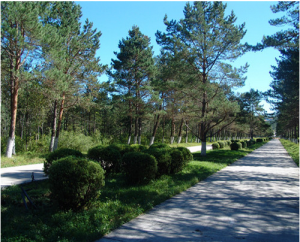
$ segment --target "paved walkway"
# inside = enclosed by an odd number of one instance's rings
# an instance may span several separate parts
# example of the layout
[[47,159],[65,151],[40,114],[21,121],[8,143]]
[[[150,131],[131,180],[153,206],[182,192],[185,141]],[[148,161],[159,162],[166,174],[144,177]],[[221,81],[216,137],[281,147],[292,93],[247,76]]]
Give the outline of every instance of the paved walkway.
[[288,155],[279,140],[273,140],[231,165],[218,172],[184,192],[172,198],[157,206],[146,214],[140,216],[104,237],[96,242],[105,242],[170,241],[187,241],[250,242],[299,242],[299,169]]
[[34,179],[37,180],[46,179],[45,174],[44,176],[43,168],[44,164],[42,162],[41,164],[37,164],[21,166],[4,168],[1,168],[1,188],[7,187],[7,186],[25,183],[33,181],[32,180],[32,171],[34,174]]

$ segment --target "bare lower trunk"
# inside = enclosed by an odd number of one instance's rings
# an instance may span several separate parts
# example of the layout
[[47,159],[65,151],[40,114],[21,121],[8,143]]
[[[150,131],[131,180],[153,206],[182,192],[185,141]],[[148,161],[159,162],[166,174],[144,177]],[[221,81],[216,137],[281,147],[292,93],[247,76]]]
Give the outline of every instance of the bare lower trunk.
[[15,152],[13,152],[15,149],[15,139],[10,137],[9,136],[7,144],[6,157],[11,158],[13,153]]
[[201,155],[204,156],[206,155],[206,142],[201,141]]
[[127,144],[130,145],[131,137],[130,135],[128,138]]
[[178,144],[181,143],[182,137],[180,135],[178,138]]
[[63,93],[61,104],[59,115],[59,117],[56,133],[54,145],[53,150],[54,152],[58,147],[58,143],[60,131],[61,126],[62,122],[62,118],[64,109],[65,93]]
[[53,118],[52,129],[51,138],[49,150],[51,152],[55,151],[54,150],[54,145],[55,137],[56,127],[57,111],[57,101],[56,99],[54,103]]
[[57,137],[55,137],[53,150],[55,150],[53,151],[57,150],[58,146],[58,142],[59,138]]
[[155,137],[153,135],[150,139],[149,147],[150,146],[151,146],[154,142]]
[[174,142],[174,136],[172,136],[170,141],[172,145]]
[[141,136],[138,136],[138,144],[141,145]]
[[134,136],[134,144],[137,144],[137,136]]

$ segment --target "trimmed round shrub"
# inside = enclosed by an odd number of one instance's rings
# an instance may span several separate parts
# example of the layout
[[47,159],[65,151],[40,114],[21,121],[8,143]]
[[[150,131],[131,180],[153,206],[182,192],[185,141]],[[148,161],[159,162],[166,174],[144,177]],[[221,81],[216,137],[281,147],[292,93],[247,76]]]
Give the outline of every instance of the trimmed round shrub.
[[220,147],[219,143],[216,142],[212,144],[213,149],[219,149]]
[[242,148],[247,148],[247,141],[243,140],[245,141],[241,142],[242,146]]
[[148,147],[144,145],[134,144],[132,144],[127,152],[142,152],[148,149]]
[[231,145],[231,141],[229,140],[225,141],[227,142],[227,146],[230,146]]
[[102,146],[98,146],[93,148],[88,151],[88,158],[98,162],[104,170],[108,173],[117,173],[121,171],[121,155],[118,148],[112,146],[108,146],[104,147]]
[[187,163],[189,161],[193,160],[193,156],[189,149],[188,149],[185,147],[178,147],[175,149],[177,149],[182,152],[185,163]]
[[53,161],[69,156],[80,157],[84,157],[84,156],[80,151],[72,149],[64,148],[63,149],[59,149],[52,152],[46,157],[46,161],[44,163],[44,172],[47,176],[48,174],[49,168],[50,168],[53,162]]
[[177,148],[173,148],[170,153],[171,157],[171,166],[170,173],[173,174],[180,172],[183,168],[186,163],[184,157],[183,153]]
[[53,163],[49,170],[49,185],[51,193],[51,198],[54,202],[58,203],[59,207],[66,210],[72,209],[73,211],[77,211],[82,209],[85,207],[90,207],[93,202],[100,194],[100,190],[104,185],[104,171],[98,163],[88,160],[85,158],[80,158],[72,156],[69,156],[53,162]]
[[237,150],[242,149],[242,144],[239,142],[233,142],[230,146],[231,150]]
[[258,138],[257,137],[256,142],[263,142],[263,139],[262,138]]
[[162,148],[153,148],[145,151],[145,153],[152,155],[156,158],[157,164],[157,177],[161,177],[159,176],[170,174],[171,169],[171,165],[172,159],[170,154],[171,150],[169,147],[168,149]]
[[115,149],[117,149],[120,153],[122,157],[125,153],[133,151],[132,150],[132,149],[130,145],[126,144],[112,144],[108,146]]
[[132,184],[139,184],[141,183],[146,184],[156,177],[157,167],[157,162],[154,156],[145,153],[137,152],[129,152],[124,154],[123,158],[122,158],[124,166],[124,171],[126,175],[127,181]]
[[149,148],[149,149],[160,148],[169,148],[171,147],[167,144],[163,143],[156,143],[152,144]]
[[222,141],[218,141],[217,143],[219,144],[220,148],[224,148],[225,147],[225,143]]

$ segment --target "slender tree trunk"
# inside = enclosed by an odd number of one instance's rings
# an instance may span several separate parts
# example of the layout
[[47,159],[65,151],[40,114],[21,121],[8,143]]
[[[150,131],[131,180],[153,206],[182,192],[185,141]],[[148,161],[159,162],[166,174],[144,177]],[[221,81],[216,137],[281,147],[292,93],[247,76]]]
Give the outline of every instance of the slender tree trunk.
[[130,122],[129,127],[129,131],[127,144],[130,145],[131,140],[132,126],[132,108],[131,101],[129,101],[129,118]]
[[49,151],[52,152],[54,151],[54,147],[55,137],[56,127],[57,111],[57,100],[55,100],[54,104],[53,117],[52,128],[51,139],[50,144]]
[[136,116],[135,121],[135,129],[134,140],[134,144],[137,144],[138,130],[138,119]]
[[182,136],[182,132],[183,122],[184,122],[183,118],[182,118],[179,130],[178,140],[178,144],[181,143]]
[[[186,126],[186,136],[185,143],[188,143],[188,128]],[[185,122],[188,124],[188,121]]]
[[138,122],[139,127],[138,132],[138,144],[141,145],[141,138],[142,126],[142,122],[141,117],[139,117]]
[[[152,136],[150,140],[149,146],[151,146],[154,142],[157,130],[159,125],[160,119],[160,114],[158,114],[157,117],[154,122],[154,126]],[[163,105],[160,105],[159,110],[161,110],[162,106]]]
[[164,115],[163,124],[163,128],[162,139],[162,143],[164,143],[165,127],[165,117]]
[[58,143],[60,131],[62,121],[64,106],[65,97],[65,93],[63,93],[60,109],[59,113],[59,117],[56,133],[54,145],[54,152],[58,147]]
[[14,78],[11,72],[11,120],[9,136],[7,144],[6,157],[11,158],[13,154],[14,155],[16,154],[15,149],[15,130],[16,126],[17,110],[18,99],[19,81],[17,77],[16,77],[14,81]]
[[171,130],[171,143],[172,145],[174,141],[175,129],[175,124],[174,117],[172,117]]

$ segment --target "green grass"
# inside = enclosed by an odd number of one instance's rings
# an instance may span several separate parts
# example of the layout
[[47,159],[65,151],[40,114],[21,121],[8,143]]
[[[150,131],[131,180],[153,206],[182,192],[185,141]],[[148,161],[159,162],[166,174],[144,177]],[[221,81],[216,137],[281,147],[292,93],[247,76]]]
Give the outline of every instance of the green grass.
[[1,168],[19,166],[33,164],[35,164],[44,163],[45,157],[45,155],[43,155],[36,153],[26,152],[26,153],[14,155],[12,158],[8,158],[3,155],[1,155]]
[[288,140],[282,139],[280,139],[280,140],[282,144],[294,161],[297,165],[299,168],[299,144],[296,144]]
[[29,212],[24,206],[22,199],[20,186],[12,186],[2,191],[1,198],[1,223],[2,221],[1,233],[2,241],[70,241],[94,241],[118,227],[145,212],[169,198],[183,191],[237,160],[263,144],[259,143],[252,147],[237,151],[231,151],[227,148],[213,151],[208,151],[205,157],[201,156],[199,152],[194,154],[194,160],[187,165],[182,172],[169,176],[163,176],[159,179],[151,182],[147,185],[133,186],[127,185],[124,175],[120,174],[107,177],[105,187],[102,189],[100,198],[93,204],[93,208],[76,213],[69,211],[60,211],[55,205],[51,203],[48,180],[41,181],[34,183],[23,185],[24,189],[28,190],[28,194],[38,208],[37,210],[33,209],[29,203]]

